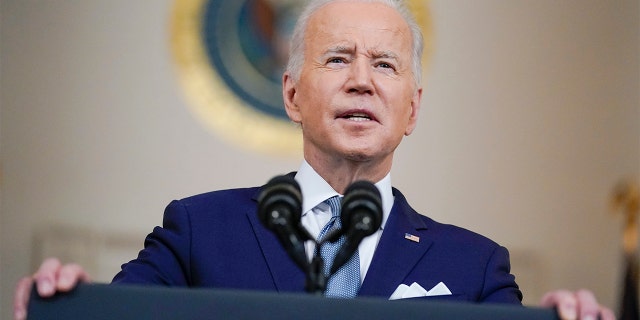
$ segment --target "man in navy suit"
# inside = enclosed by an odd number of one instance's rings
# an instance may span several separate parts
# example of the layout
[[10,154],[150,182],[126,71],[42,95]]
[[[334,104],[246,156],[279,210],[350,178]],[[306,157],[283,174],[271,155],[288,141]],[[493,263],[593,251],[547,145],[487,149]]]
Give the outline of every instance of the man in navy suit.
[[[304,144],[304,161],[295,176],[303,191],[302,224],[314,238],[331,217],[331,208],[324,201],[336,195],[342,195],[351,183],[358,180],[373,181],[382,195],[382,227],[360,244],[357,257],[360,273],[359,296],[397,297],[434,297],[453,300],[520,304],[522,296],[511,274],[507,250],[489,239],[461,228],[436,222],[414,211],[399,191],[391,187],[390,174],[394,151],[404,136],[411,134],[418,118],[422,93],[420,60],[422,49],[422,40],[419,29],[406,9],[396,0],[367,1],[313,1],[302,14],[293,35],[290,60],[283,78],[283,96],[288,117],[301,126]],[[274,235],[261,224],[256,215],[260,187],[212,192],[172,202],[166,209],[162,228],[158,227],[147,237],[144,248],[136,259],[124,265],[114,279],[114,283],[147,283],[171,286],[230,288],[291,292],[304,291],[304,273],[289,257]],[[79,281],[89,280],[87,274],[77,265],[62,266],[56,259],[46,260],[34,276],[23,279],[16,290],[16,318],[23,317],[30,284],[35,280],[40,294],[45,296],[72,288]],[[613,318],[611,311],[598,305],[590,292],[583,290],[577,292],[553,291],[544,298],[543,306],[557,306],[563,318]],[[305,248],[310,259],[314,249],[311,241]],[[403,289],[412,293],[397,293]]]

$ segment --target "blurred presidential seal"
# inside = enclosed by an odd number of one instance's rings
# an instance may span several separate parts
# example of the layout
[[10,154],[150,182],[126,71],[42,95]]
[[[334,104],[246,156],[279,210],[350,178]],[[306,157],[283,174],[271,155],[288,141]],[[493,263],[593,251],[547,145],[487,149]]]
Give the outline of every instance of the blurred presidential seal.
[[[171,43],[174,60],[178,68],[178,73],[190,107],[195,116],[210,130],[230,142],[250,150],[270,154],[300,156],[302,147],[301,130],[287,118],[282,98],[281,76],[287,61],[289,37],[292,31],[297,17],[304,4],[302,0],[176,0],[173,10],[171,30]],[[423,29],[425,37],[425,52],[430,52],[431,37],[429,16],[426,2],[422,0],[412,0],[407,3]]]

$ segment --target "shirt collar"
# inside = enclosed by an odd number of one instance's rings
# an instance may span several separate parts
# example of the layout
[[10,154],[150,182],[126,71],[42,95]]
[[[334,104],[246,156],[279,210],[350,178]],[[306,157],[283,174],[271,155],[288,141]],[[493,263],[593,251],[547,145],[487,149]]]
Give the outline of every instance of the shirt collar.
[[[331,187],[306,161],[303,161],[294,179],[300,184],[303,197],[302,214],[305,215],[312,209],[329,198],[340,194]],[[382,179],[374,184],[380,192],[382,201],[383,213],[382,228],[384,228],[394,202],[394,198],[392,192],[390,172]]]

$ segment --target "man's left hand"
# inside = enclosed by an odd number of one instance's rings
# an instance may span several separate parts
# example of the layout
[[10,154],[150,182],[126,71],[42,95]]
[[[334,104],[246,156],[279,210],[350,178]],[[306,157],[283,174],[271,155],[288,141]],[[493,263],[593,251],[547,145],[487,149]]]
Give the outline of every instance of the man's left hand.
[[573,292],[566,290],[551,291],[544,295],[540,304],[543,307],[555,307],[560,318],[564,320],[575,320],[579,319],[588,320],[595,320],[599,319],[606,320],[615,320],[614,313],[608,308],[599,304],[591,291],[583,289]]

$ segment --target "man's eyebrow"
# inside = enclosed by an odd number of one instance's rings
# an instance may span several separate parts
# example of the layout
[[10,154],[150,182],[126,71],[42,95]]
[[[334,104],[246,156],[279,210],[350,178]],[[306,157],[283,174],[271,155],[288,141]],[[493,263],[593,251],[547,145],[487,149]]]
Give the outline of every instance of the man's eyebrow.
[[386,59],[399,60],[399,58],[397,54],[391,51],[373,51],[371,54],[371,56],[375,59]]
[[[389,59],[399,61],[399,56],[395,52],[386,50],[378,51],[380,50],[370,50],[368,53],[369,56],[374,59]],[[344,54],[353,55],[355,51],[355,48],[346,46],[335,46],[329,48],[324,52],[323,56],[335,54]]]
[[336,47],[331,47],[326,50],[324,54],[326,55],[333,54],[351,54],[355,51],[354,50],[352,47],[342,46],[334,46]]

